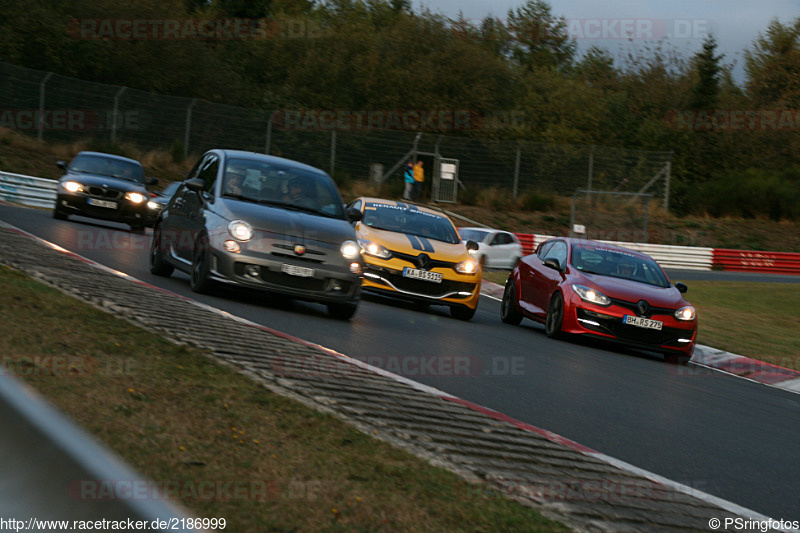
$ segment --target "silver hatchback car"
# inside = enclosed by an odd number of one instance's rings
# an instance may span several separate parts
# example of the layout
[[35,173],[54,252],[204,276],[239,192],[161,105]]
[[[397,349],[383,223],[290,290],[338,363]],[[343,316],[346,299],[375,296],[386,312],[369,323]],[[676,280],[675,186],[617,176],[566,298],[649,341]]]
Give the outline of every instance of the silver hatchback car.
[[150,256],[150,271],[155,275],[170,276],[175,268],[190,274],[190,287],[196,292],[205,292],[215,283],[226,283],[326,304],[330,316],[347,320],[355,314],[360,298],[363,265],[352,222],[361,218],[360,211],[346,211],[334,181],[322,170],[291,160],[249,152],[216,149],[208,152],[200,159],[155,221]]

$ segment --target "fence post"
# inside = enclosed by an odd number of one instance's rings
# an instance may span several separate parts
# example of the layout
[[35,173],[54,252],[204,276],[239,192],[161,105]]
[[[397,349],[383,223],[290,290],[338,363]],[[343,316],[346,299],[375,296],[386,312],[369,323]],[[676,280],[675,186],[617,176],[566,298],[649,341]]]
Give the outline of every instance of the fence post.
[[670,160],[667,161],[666,166],[665,192],[664,197],[664,208],[668,213],[669,207],[670,186],[671,170],[671,152],[670,154]]
[[271,145],[272,127],[272,119],[273,113],[270,114],[267,125],[267,129],[265,149],[265,154],[268,155],[270,154]]
[[192,109],[198,100],[196,98],[192,99],[187,109],[186,124],[185,128],[184,145],[184,159],[188,158],[189,154],[190,131],[191,127],[192,113]]
[[332,177],[334,175],[335,167],[336,140],[336,131],[334,128],[331,132],[331,143],[330,166],[330,173]]
[[518,196],[518,188],[519,176],[521,160],[521,148],[519,142],[517,144],[515,160],[515,165],[513,179],[512,196],[515,201]]
[[112,114],[111,140],[113,143],[116,139],[117,119],[118,115],[118,109],[119,99],[122,94],[127,88],[123,86],[115,95],[114,100],[114,108]]
[[592,192],[593,172],[593,164],[594,160],[595,144],[590,147],[588,167],[588,172],[587,191]]
[[45,84],[54,73],[52,72],[48,72],[40,84],[40,93],[39,110],[39,114],[37,122],[38,136],[38,140],[41,141],[43,140],[43,119],[44,113],[45,91]]

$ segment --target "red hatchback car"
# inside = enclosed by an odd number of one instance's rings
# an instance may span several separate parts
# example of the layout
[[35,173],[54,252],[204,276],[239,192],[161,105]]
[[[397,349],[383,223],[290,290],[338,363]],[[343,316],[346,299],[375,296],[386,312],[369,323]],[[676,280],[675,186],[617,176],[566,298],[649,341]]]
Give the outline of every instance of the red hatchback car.
[[669,362],[687,362],[691,357],[695,343],[697,328],[696,310],[682,297],[688,287],[679,281],[673,285],[661,267],[648,255],[615,245],[572,238],[555,238],[543,242],[535,253],[521,259],[507,280],[501,307],[501,318],[506,323],[519,324],[524,317],[544,323],[548,337],[558,337],[563,333],[597,336],[634,347],[663,353]]

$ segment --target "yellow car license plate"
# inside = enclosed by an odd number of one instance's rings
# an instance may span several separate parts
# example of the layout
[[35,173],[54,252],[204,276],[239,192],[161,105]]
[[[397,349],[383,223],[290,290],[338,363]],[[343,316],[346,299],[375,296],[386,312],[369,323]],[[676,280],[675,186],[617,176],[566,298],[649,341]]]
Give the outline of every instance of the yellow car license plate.
[[443,277],[441,273],[433,272],[405,267],[403,270],[403,276],[405,277],[438,283],[441,283]]

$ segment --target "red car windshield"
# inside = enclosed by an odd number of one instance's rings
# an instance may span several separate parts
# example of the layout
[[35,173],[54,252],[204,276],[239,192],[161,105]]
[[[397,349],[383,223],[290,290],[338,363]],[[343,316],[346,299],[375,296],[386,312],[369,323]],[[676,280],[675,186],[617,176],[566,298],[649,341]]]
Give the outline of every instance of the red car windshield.
[[664,273],[654,260],[644,255],[631,251],[608,247],[580,243],[572,245],[572,253],[570,264],[583,273],[602,275],[635,281],[665,288],[670,286],[669,282]]

